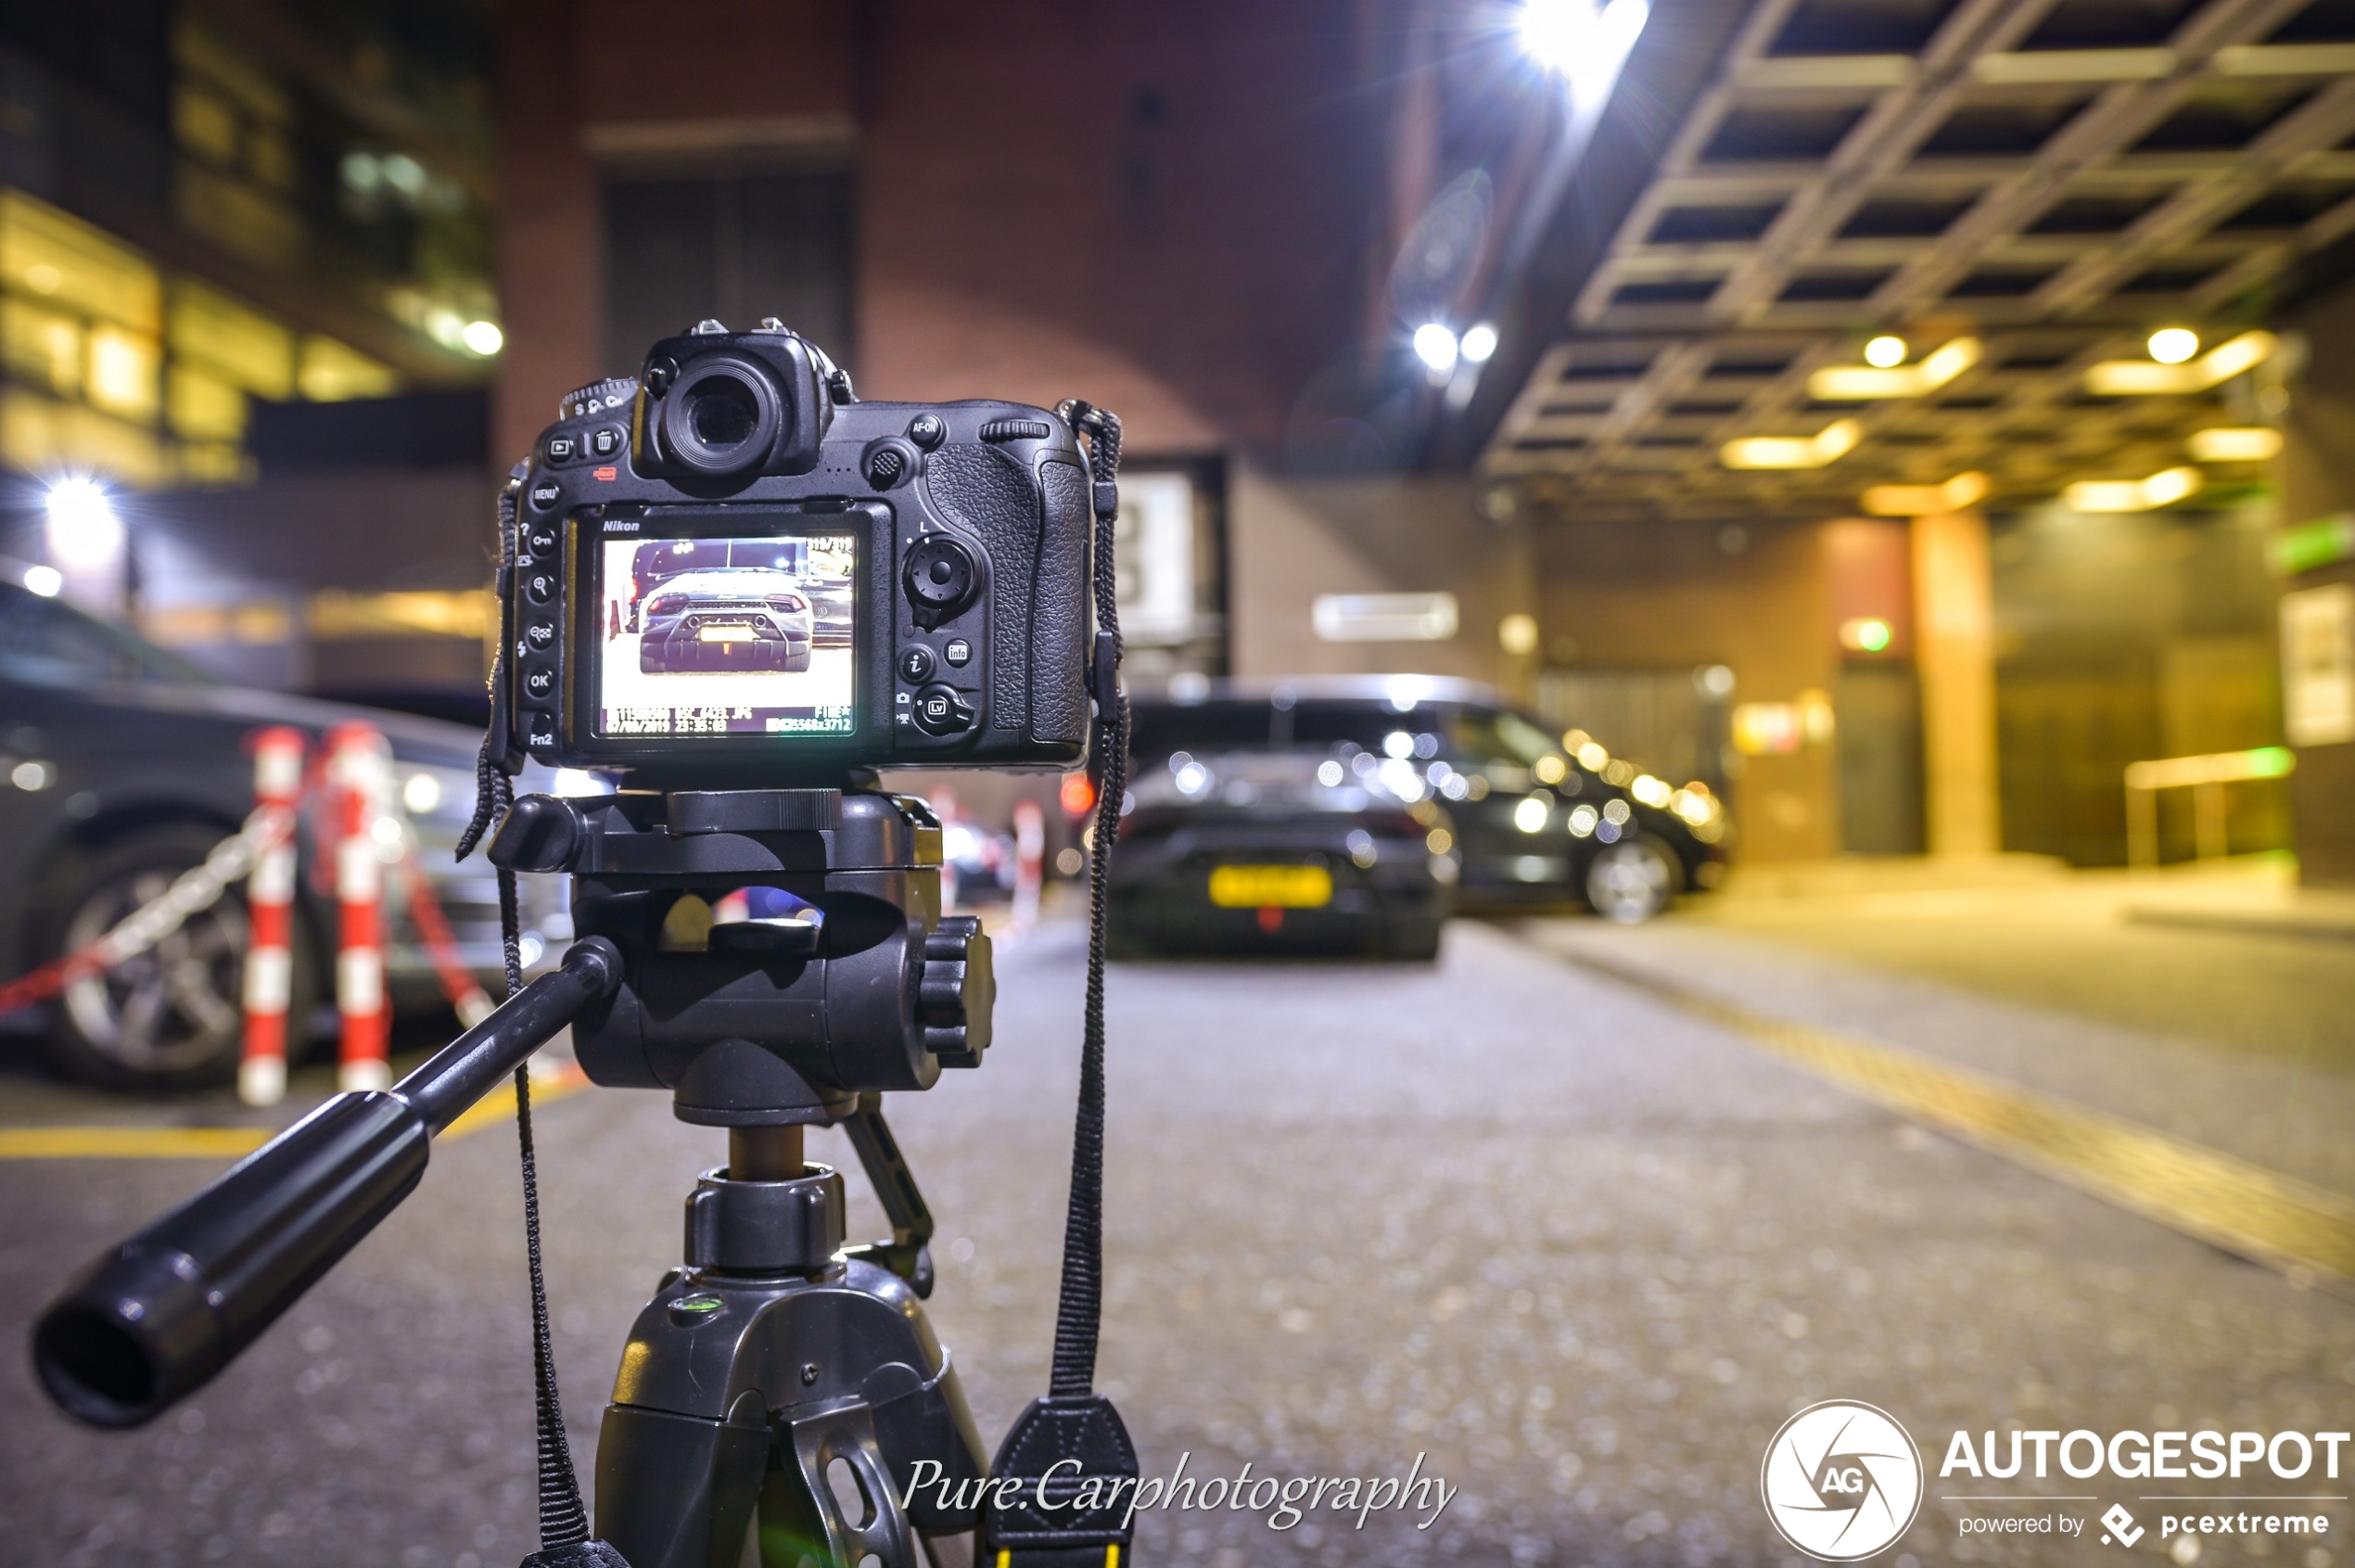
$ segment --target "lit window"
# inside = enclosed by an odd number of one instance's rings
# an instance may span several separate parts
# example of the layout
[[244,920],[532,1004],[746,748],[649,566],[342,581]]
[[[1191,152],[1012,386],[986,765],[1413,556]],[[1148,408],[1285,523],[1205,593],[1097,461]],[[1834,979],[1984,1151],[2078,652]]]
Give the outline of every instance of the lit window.
[[178,280],[171,290],[171,317],[168,337],[174,357],[200,361],[213,376],[267,399],[285,400],[293,394],[296,379],[294,334],[285,325],[235,300],[191,281]]
[[193,366],[175,363],[170,370],[167,384],[167,417],[172,432],[191,440],[237,442],[243,439],[248,416],[246,395],[237,388]]
[[19,192],[0,192],[0,283],[55,306],[73,310],[151,335],[159,328],[162,315],[160,280],[154,265],[95,228]]
[[80,396],[85,355],[83,327],[77,319],[25,300],[11,298],[0,301],[0,357],[13,375],[67,397]]
[[160,351],[153,338],[104,325],[90,334],[87,395],[93,404],[110,413],[143,423],[152,421],[158,412]]
[[315,401],[334,401],[387,396],[398,390],[398,380],[390,368],[331,338],[312,334],[302,340],[298,385],[303,397]]

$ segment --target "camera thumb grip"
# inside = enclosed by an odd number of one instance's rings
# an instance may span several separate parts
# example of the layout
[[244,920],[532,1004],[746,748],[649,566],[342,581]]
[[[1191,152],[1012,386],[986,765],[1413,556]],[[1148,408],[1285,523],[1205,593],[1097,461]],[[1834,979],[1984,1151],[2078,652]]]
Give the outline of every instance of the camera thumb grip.
[[173,1210],[103,1256],[40,1317],[32,1337],[35,1369],[49,1396],[70,1416],[95,1426],[139,1426],[204,1383],[256,1338],[415,1188],[426,1164],[430,1138],[508,1075],[593,999],[611,994],[622,977],[620,952],[602,937],[590,937],[569,950],[560,970],[540,977],[390,1090],[336,1095]]

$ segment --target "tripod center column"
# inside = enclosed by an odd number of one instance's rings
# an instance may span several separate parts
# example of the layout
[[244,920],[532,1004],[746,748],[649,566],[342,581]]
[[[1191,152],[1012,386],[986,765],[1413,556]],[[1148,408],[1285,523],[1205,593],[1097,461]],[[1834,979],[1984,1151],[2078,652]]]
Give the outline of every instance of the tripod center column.
[[732,1128],[729,1129],[728,1176],[733,1181],[783,1181],[798,1179],[805,1174],[803,1126],[799,1125]]

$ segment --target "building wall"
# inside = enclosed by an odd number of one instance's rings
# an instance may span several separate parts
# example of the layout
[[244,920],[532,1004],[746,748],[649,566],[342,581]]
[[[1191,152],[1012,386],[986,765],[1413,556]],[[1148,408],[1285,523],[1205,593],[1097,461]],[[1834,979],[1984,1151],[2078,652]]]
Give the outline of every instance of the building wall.
[[[2355,509],[2355,366],[2335,349],[2355,332],[2355,286],[2321,297],[2289,316],[2284,324],[2303,333],[2310,347],[2302,372],[2292,388],[2285,427],[2285,447],[2275,466],[2281,495],[2278,519],[2287,529]],[[2291,784],[2302,879],[2312,885],[2355,886],[2355,742],[2300,746]],[[2284,592],[2355,582],[2355,560],[2342,559],[2284,579]]]
[[[1738,540],[1712,525],[1662,525],[1648,530],[1559,524],[1539,530],[1534,548],[1541,633],[1550,659],[1560,665],[1687,671],[1722,663],[1734,672],[1733,702],[1800,702],[1805,693],[1833,693],[1840,671],[1823,525],[1759,526]],[[1841,849],[1835,746],[1827,737],[1786,755],[1748,757],[1728,786],[1740,858],[1763,860],[1823,858]]]
[[502,122],[509,343],[502,368],[499,449],[520,453],[570,387],[634,366],[601,364],[597,147],[774,147],[792,139],[847,146],[858,184],[857,342],[842,349],[865,397],[931,400],[988,393],[1045,403],[1077,395],[1119,411],[1140,453],[1280,448],[1296,393],[1333,354],[1355,346],[1369,215],[1380,211],[1380,96],[1358,84],[1354,6],[1336,0],[1268,8],[1239,0],[1183,8],[1127,7],[1085,16],[1051,6],[974,7],[926,0],[863,9],[842,0],[752,6],[712,0],[663,7],[523,0],[505,7]]

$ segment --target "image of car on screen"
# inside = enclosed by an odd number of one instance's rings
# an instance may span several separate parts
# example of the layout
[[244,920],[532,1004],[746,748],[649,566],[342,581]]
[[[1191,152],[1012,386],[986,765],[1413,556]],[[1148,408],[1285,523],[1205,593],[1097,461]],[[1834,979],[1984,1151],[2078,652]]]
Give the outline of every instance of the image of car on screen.
[[764,539],[683,539],[651,541],[637,545],[631,555],[630,576],[630,591],[628,629],[633,631],[643,630],[643,615],[657,588],[684,574],[739,569],[758,569],[804,580],[812,574],[812,541],[800,537]]
[[810,602],[796,578],[783,572],[753,568],[689,571],[668,578],[642,606],[643,629],[638,652],[643,674],[696,671],[804,671],[811,666],[814,629]]
[[815,642],[821,647],[848,647],[852,641],[855,615],[853,580],[847,574],[838,577],[817,576],[804,580],[803,586],[812,605]]

